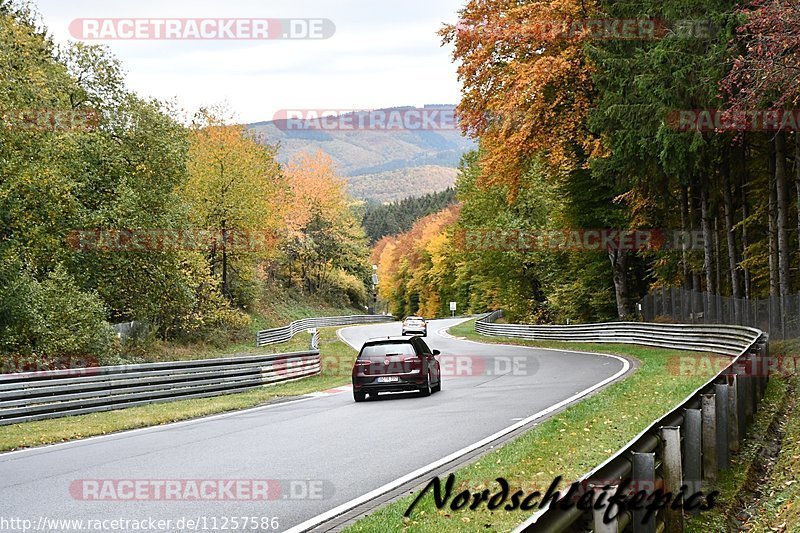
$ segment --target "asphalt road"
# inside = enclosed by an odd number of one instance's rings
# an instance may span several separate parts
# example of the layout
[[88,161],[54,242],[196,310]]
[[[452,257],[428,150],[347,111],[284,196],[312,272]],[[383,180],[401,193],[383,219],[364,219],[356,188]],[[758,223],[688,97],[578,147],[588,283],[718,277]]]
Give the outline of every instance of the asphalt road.
[[[233,528],[233,517],[257,517],[260,527],[264,518],[276,517],[282,531],[315,517],[486,438],[618,374],[625,368],[623,360],[596,355],[474,343],[438,334],[437,330],[453,325],[458,319],[430,321],[429,346],[440,350],[444,376],[443,391],[426,398],[410,393],[394,394],[356,405],[350,392],[325,395],[218,416],[0,455],[0,530],[16,530],[1,520],[14,518],[32,520],[32,529],[42,525],[39,519],[172,520],[168,531],[189,531],[190,527],[177,528],[179,519],[200,521],[199,530],[222,530],[225,520],[229,530],[254,530],[248,527]],[[139,501],[89,501],[74,497],[96,486],[129,490],[130,485],[118,480],[138,480],[154,493],[159,480],[222,480],[294,480],[290,492],[288,483],[268,501],[179,501],[146,497]],[[399,322],[346,328],[340,334],[349,344],[358,345],[369,337],[399,334]],[[304,492],[323,494],[321,499],[302,498]],[[185,490],[197,481],[184,481],[180,490]],[[51,525],[50,530],[68,529]]]

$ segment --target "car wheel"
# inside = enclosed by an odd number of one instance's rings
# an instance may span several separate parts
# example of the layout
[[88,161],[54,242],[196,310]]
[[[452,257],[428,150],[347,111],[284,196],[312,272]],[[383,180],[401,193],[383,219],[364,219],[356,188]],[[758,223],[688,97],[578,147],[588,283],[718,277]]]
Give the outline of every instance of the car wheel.
[[431,378],[430,373],[428,373],[426,378],[426,382],[424,386],[420,389],[420,393],[421,395],[426,397],[431,395],[432,393]]
[[362,402],[366,400],[366,393],[362,391],[355,391],[354,389],[353,394],[355,402]]
[[439,380],[436,385],[432,387],[432,391],[435,392],[440,392],[441,390],[442,383],[441,382],[441,378],[440,376]]

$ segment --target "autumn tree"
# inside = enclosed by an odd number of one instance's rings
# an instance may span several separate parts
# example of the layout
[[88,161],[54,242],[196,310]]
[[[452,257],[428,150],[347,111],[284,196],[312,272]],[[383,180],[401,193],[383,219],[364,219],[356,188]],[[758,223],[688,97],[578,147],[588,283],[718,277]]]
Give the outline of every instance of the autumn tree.
[[189,207],[189,219],[200,229],[209,230],[213,237],[207,249],[212,270],[220,274],[222,294],[232,300],[231,272],[247,280],[247,270],[253,267],[251,260],[255,254],[265,257],[277,243],[278,228],[283,216],[284,181],[275,157],[275,148],[257,143],[246,131],[243,125],[226,125],[218,112],[202,110],[192,127],[192,141],[188,156],[188,179],[181,193]]
[[[737,12],[744,22],[738,27],[731,70],[719,85],[727,99],[728,114],[735,116],[761,109],[792,113],[800,103],[800,6],[795,2],[783,0],[755,0]],[[789,220],[790,200],[788,161],[794,151],[797,221],[797,229],[800,236],[800,132],[795,125],[769,133],[769,195],[767,215],[769,219],[769,240],[770,286],[773,294],[777,291],[780,297],[782,315],[790,311],[791,276],[790,271],[791,255]]]
[[349,303],[361,305],[366,299],[365,284],[370,270],[366,261],[368,253],[364,231],[356,215],[355,203],[347,194],[345,181],[337,176],[331,158],[319,150],[316,154],[299,153],[285,165],[284,170],[289,187],[289,193],[284,218],[285,234],[281,249],[284,257],[278,262],[285,264],[287,284],[291,286],[294,282],[295,277],[299,277],[302,288],[308,292],[332,292],[345,295]]
[[581,165],[585,153],[594,153],[596,141],[586,128],[585,122],[594,94],[590,65],[586,61],[583,46],[587,36],[579,24],[597,13],[595,3],[570,0],[540,0],[522,3],[508,0],[478,1],[470,0],[461,11],[459,24],[445,26],[440,32],[445,43],[453,43],[453,58],[458,64],[458,77],[462,84],[462,98],[458,108],[459,122],[465,133],[481,138],[483,181],[510,185],[509,194],[514,195],[531,156],[544,154],[555,169],[568,170]]
[[451,260],[454,224],[458,216],[459,206],[455,205],[422,218],[415,223],[410,230],[398,235],[385,238],[375,247],[372,258],[378,268],[380,297],[390,303],[390,310],[400,316],[415,314],[431,317],[443,314],[447,295],[452,284],[455,266]]

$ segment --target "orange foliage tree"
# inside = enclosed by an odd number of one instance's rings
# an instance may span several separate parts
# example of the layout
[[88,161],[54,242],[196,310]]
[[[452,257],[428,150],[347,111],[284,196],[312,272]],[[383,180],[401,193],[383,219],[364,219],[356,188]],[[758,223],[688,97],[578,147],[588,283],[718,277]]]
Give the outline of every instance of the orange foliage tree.
[[366,260],[368,253],[365,243],[366,237],[351,207],[353,203],[346,190],[346,182],[337,176],[332,159],[325,153],[318,151],[313,155],[305,152],[295,155],[284,167],[283,172],[289,184],[290,194],[284,222],[287,233],[283,245],[283,258],[284,276],[291,287],[295,278],[299,278],[301,288],[311,293],[326,289],[345,294],[351,304],[362,303],[366,298],[364,280],[368,276]]
[[444,42],[454,44],[453,58],[458,64],[458,77],[462,84],[462,99],[458,109],[460,124],[465,133],[481,138],[483,178],[485,182],[508,184],[513,197],[530,157],[540,154],[557,169],[568,170],[583,163],[583,155],[597,152],[597,142],[585,127],[594,92],[591,74],[583,49],[587,35],[582,29],[584,20],[597,15],[596,3],[589,1],[565,0],[537,0],[521,3],[515,0],[469,0],[461,12],[459,24],[445,26],[440,32]]
[[443,279],[454,272],[453,263],[452,231],[457,220],[461,205],[453,205],[440,212],[429,215],[417,221],[409,231],[398,235],[385,237],[374,246],[372,258],[374,264],[378,264],[379,286],[379,295],[390,303],[392,312],[399,315],[418,314],[428,317],[436,316],[443,313],[443,304],[441,296],[442,287],[447,286]]

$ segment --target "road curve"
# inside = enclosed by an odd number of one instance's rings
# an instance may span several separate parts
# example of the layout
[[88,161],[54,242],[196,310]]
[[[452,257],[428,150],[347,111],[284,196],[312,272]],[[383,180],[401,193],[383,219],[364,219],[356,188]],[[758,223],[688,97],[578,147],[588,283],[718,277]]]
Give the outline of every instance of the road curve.
[[[431,320],[427,344],[440,351],[445,376],[442,391],[426,398],[406,393],[381,396],[378,400],[355,404],[351,393],[327,394],[217,416],[0,455],[0,517],[26,519],[38,526],[42,517],[49,519],[172,520],[169,531],[189,531],[186,520],[202,521],[208,527],[236,517],[278,518],[280,531],[312,522],[315,518],[387,486],[414,471],[420,471],[447,456],[455,456],[469,446],[567,402],[628,370],[624,359],[590,354],[476,343],[451,337],[439,331],[458,323],[459,319]],[[89,501],[76,498],[75,486],[86,487],[80,480],[245,480],[295,480],[297,500],[285,489],[279,494],[270,491],[270,501],[191,501],[148,497],[139,501]],[[339,334],[350,345],[359,346],[366,338],[400,334],[398,322],[345,328]],[[323,487],[324,499],[301,499],[303,490]]]

